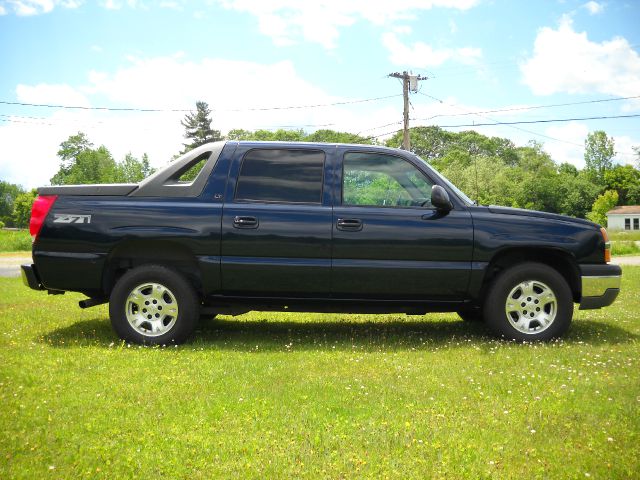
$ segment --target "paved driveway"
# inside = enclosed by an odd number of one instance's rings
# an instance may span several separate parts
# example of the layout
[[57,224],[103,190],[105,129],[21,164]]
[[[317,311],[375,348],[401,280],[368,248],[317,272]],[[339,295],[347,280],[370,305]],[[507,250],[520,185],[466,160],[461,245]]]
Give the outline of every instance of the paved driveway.
[[619,257],[613,257],[611,263],[622,265],[632,265],[636,266],[640,265],[640,256],[623,256]]
[[33,262],[31,256],[19,255],[21,254],[12,255],[8,254],[7,256],[0,256],[0,277],[20,277],[20,265]]

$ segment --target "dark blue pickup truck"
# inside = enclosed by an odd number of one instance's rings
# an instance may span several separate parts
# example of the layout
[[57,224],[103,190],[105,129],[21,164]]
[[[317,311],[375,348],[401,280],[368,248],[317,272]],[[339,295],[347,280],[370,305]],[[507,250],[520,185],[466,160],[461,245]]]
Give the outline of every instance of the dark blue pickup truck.
[[180,343],[189,337],[201,315],[238,314],[252,310],[425,314],[429,312],[457,311],[464,320],[484,320],[496,335],[515,340],[546,340],[562,335],[571,323],[574,301],[583,309],[606,307],[614,301],[620,289],[621,269],[612,264],[606,230],[589,221],[541,212],[490,206],[478,206],[420,158],[406,151],[363,145],[245,142],[228,141],[208,144],[194,150],[138,184],[42,187],[32,210],[33,264],[21,267],[26,285],[52,294],[75,290],[89,297],[79,303],[84,308],[108,302],[112,326],[124,341],[151,344]]

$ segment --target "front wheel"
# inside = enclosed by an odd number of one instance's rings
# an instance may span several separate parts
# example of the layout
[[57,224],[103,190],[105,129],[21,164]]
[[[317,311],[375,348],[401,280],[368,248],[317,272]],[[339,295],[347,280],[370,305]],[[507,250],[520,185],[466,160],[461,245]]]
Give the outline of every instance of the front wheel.
[[502,272],[495,280],[490,288],[484,307],[484,315],[487,325],[498,335],[512,340],[527,341],[549,340],[561,336],[569,327],[573,314],[573,305],[571,291],[565,279],[557,271],[546,265],[532,262],[516,265]]
[[144,265],[128,271],[119,279],[111,293],[109,304],[109,312],[112,325],[119,337],[126,341],[137,344],[162,345],[183,343],[192,332],[199,318],[200,304],[197,294],[191,284],[179,273],[169,268],[158,265]]

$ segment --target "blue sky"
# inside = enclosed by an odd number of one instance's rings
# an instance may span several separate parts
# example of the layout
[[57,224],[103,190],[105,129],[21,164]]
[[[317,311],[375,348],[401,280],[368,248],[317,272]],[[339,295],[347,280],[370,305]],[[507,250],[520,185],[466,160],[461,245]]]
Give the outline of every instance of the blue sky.
[[[468,128],[455,125],[640,114],[640,98],[616,99],[640,96],[640,1],[397,0],[380,2],[372,0],[251,0],[163,1],[0,0],[0,154],[0,178],[30,187],[46,184],[59,167],[56,153],[59,143],[78,131],[84,131],[96,145],[105,144],[119,161],[128,151],[139,157],[147,151],[154,166],[163,164],[181,149],[183,112],[165,111],[191,109],[197,100],[206,100],[214,111],[214,127],[225,133],[232,128],[328,128],[384,137],[401,126],[402,112],[401,85],[387,73],[406,70],[429,77],[411,97],[413,125],[442,125],[456,132]],[[590,131],[602,129],[615,138],[619,163],[633,163],[633,146],[640,145],[640,117],[616,119],[474,127],[483,134],[508,137],[520,146],[532,139],[542,142],[555,161],[582,165],[584,139]],[[129,112],[96,110],[92,107],[157,109],[163,112]],[[87,110],[14,105],[6,103],[82,106]],[[324,105],[312,108],[270,109],[274,107]],[[542,108],[533,107],[579,102],[589,103]]]

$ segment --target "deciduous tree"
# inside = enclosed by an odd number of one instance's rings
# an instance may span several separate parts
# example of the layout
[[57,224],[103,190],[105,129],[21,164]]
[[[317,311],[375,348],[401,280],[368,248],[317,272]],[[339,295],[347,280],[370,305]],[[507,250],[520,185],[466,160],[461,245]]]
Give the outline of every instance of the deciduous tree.
[[604,175],[606,171],[611,169],[613,164],[612,159],[615,154],[614,148],[615,144],[614,140],[601,130],[589,133],[585,141],[585,150],[584,154],[585,164],[585,168],[599,185],[604,185]]
[[587,213],[587,218],[592,221],[601,225],[606,226],[607,222],[606,213],[615,207],[618,203],[618,193],[614,190],[607,190],[595,200],[591,212]]
[[604,177],[605,188],[608,190],[617,190],[620,205],[625,205],[637,203],[639,199],[635,198],[636,194],[640,188],[640,171],[635,168],[631,165],[616,165],[615,167],[605,172]]
[[14,205],[14,210],[12,216],[14,226],[21,228],[25,228],[29,226],[32,206],[38,192],[35,189],[30,191],[22,193],[16,198]]
[[16,198],[22,193],[24,193],[24,189],[18,185],[4,181],[0,181],[0,220],[6,225],[12,225],[12,217]]

